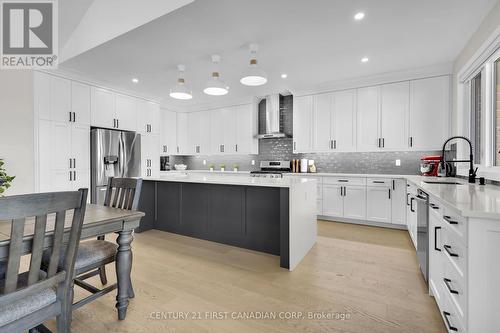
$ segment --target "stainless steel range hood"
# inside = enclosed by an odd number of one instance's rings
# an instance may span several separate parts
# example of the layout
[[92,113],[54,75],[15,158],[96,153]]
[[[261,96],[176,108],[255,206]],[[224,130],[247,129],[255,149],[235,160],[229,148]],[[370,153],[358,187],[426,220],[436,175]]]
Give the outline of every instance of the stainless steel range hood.
[[[265,97],[265,126],[262,126],[256,138],[262,139],[279,138],[287,137],[284,133],[280,131],[281,126],[280,109],[280,94],[274,94]],[[259,118],[263,115],[259,114]]]

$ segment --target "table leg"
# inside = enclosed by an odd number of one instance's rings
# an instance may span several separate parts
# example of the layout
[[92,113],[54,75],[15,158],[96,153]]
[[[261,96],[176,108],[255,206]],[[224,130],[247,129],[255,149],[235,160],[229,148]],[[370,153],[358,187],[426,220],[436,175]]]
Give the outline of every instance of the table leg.
[[128,307],[130,293],[129,293],[131,286],[130,273],[131,275],[132,258],[131,243],[133,239],[132,230],[123,230],[118,233],[117,241],[118,247],[116,258],[117,290],[118,289],[116,300],[117,300],[116,307],[118,311],[118,319],[121,320],[125,319],[127,307]]

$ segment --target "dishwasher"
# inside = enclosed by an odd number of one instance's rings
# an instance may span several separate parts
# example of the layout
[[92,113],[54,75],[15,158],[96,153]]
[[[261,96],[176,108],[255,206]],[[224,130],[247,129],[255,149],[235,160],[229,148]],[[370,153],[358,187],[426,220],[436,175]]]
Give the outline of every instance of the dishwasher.
[[429,240],[428,236],[429,220],[429,199],[428,194],[423,191],[419,189],[417,192],[416,201],[417,199],[417,255],[419,263],[420,268],[426,282],[428,278],[428,262]]

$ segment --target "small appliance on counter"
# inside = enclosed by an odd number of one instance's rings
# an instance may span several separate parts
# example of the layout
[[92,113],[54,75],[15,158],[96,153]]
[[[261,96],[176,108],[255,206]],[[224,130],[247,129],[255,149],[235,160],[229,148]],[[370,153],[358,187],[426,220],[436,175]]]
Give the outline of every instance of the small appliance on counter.
[[160,171],[169,171],[171,170],[170,161],[170,157],[168,156],[160,156]]
[[282,178],[284,173],[290,173],[291,171],[290,165],[290,161],[260,161],[260,171],[252,171],[250,174],[251,177],[276,178]]
[[441,156],[436,155],[430,156],[423,156],[421,159],[420,170],[422,175],[425,176],[432,176],[437,177],[440,168]]

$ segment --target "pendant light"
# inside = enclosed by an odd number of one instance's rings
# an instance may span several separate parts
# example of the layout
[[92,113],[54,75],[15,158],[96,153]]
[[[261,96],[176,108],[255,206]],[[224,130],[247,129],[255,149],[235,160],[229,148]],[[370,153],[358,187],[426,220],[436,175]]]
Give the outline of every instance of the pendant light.
[[185,72],[185,66],[181,64],[177,65],[178,71],[178,77],[176,85],[170,89],[170,97],[175,98],[173,99],[188,100],[193,98],[192,93],[188,88],[186,85],[185,80],[184,74]]
[[267,75],[258,65],[257,58],[258,44],[250,44],[249,49],[250,47],[250,63],[245,75],[245,76],[240,79],[240,81],[243,85],[252,86],[258,86],[263,85],[267,83]]
[[211,57],[214,69],[213,69],[211,78],[207,83],[203,93],[210,95],[217,96],[227,95],[229,87],[225,83],[221,78],[218,69],[218,65],[221,59],[220,55],[213,55]]

